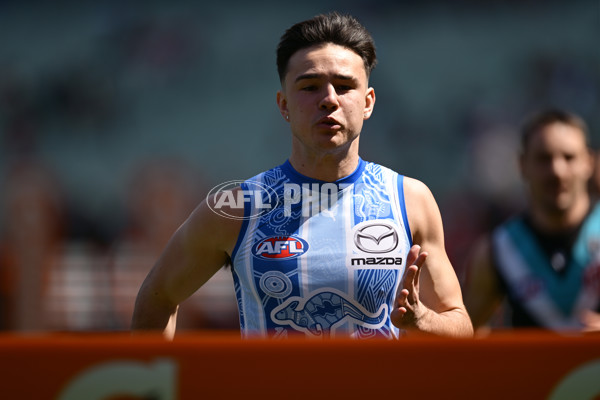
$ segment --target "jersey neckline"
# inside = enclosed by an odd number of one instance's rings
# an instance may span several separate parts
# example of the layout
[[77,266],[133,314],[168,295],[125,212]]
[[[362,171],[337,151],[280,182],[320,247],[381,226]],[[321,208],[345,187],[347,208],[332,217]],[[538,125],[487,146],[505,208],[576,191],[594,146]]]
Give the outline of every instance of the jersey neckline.
[[363,159],[359,157],[357,166],[351,174],[334,181],[329,182],[306,176],[296,171],[289,161],[289,159],[284,162],[281,166],[284,173],[290,178],[292,182],[297,183],[334,183],[338,184],[342,183],[346,183],[350,184],[356,182],[361,175],[365,168],[366,163]]

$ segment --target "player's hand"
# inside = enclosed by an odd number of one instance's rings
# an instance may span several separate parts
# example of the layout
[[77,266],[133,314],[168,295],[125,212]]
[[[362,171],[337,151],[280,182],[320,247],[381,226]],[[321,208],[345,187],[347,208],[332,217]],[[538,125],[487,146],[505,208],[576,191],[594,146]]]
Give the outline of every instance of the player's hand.
[[410,329],[417,328],[417,321],[427,312],[427,308],[419,301],[419,279],[420,273],[428,254],[425,252],[421,252],[421,247],[418,245],[413,245],[409,251],[406,262],[406,267],[397,292],[394,307],[391,313],[391,320],[394,325],[401,329]]

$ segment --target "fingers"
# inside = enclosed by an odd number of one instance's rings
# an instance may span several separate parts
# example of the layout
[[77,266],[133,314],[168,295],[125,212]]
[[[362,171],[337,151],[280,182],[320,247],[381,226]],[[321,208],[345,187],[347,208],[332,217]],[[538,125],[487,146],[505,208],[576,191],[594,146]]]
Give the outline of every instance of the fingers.
[[[416,273],[415,271],[414,282],[414,286],[417,287],[419,286],[419,280],[420,274],[422,270],[422,266],[424,262],[423,260],[423,263],[419,266],[418,267]],[[425,257],[426,259],[426,255],[425,253]]]
[[418,288],[420,272],[428,255],[426,252],[420,252],[422,248],[418,245],[413,245],[409,251],[407,258],[407,262],[403,276],[400,285],[400,290],[397,294],[396,301],[397,306],[412,305],[418,302],[419,297],[418,292]]
[[417,265],[420,269],[422,267],[428,255],[428,252],[421,252],[421,247],[418,245],[413,245],[409,251],[406,261],[407,266],[413,265]]
[[[401,289],[397,294],[395,301],[395,306],[396,308],[400,307],[401,308],[405,308],[403,307],[407,302],[408,296],[410,292],[406,289]],[[406,312],[406,308],[404,311]]]
[[419,279],[422,268],[428,256],[428,252],[423,252],[419,254],[418,258],[415,263],[415,264],[411,265],[412,268],[413,265],[417,267],[413,281],[414,282],[414,286],[417,287],[419,286]]
[[392,312],[392,321],[397,326],[411,326],[417,317],[419,305],[419,280],[420,272],[428,255],[428,252],[421,252],[421,247],[418,245],[413,245],[407,254],[405,270],[398,289],[395,300],[394,309]]
[[[418,266],[419,270],[420,270],[423,265],[424,265],[425,261],[428,256],[428,253],[426,252],[421,252],[418,256],[417,261],[412,264],[409,265],[414,265]],[[420,251],[420,246],[419,249]]]
[[[421,268],[422,268],[428,255],[428,252],[420,252],[422,248],[418,245],[413,245],[409,251],[407,256],[406,267],[404,275],[401,282],[402,287],[410,290],[411,286],[417,286]],[[416,268],[410,268],[414,266]]]
[[413,290],[412,289],[415,285],[415,278],[419,269],[416,265],[411,265],[406,267],[404,274],[404,276],[401,283],[403,289],[405,289],[409,291]]
[[410,249],[407,255],[406,264],[407,266],[412,265],[415,263],[419,255],[419,253],[421,249],[419,245],[413,245]]
[[409,292],[407,289],[403,289],[398,292],[396,297],[395,306],[390,315],[391,320],[394,325],[400,328],[408,328],[414,325],[414,314],[413,305],[409,301]]

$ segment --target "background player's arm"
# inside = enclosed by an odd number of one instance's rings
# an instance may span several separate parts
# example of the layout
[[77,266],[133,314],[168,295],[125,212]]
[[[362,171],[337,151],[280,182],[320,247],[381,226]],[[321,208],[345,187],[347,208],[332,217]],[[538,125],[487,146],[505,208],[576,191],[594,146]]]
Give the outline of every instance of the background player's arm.
[[[401,328],[448,336],[471,336],[474,332],[463,302],[461,290],[456,274],[449,260],[445,250],[442,220],[436,201],[427,187],[419,181],[405,177],[404,183],[405,199],[409,222],[415,246],[409,252],[406,271],[400,286],[396,304],[392,315],[395,325]],[[421,247],[425,252],[420,253]]]
[[487,324],[491,317],[499,306],[504,296],[499,288],[498,278],[494,269],[491,253],[491,241],[486,237],[475,246],[473,253],[470,258],[467,268],[467,276],[465,284],[465,304],[474,326],[477,329]]
[[221,267],[227,263],[241,225],[240,221],[225,218],[214,213],[204,200],[174,234],[160,257],[144,281],[137,296],[132,322],[132,330],[162,330],[166,337],[172,337],[175,329],[175,322],[178,305],[192,294],[215,274]]

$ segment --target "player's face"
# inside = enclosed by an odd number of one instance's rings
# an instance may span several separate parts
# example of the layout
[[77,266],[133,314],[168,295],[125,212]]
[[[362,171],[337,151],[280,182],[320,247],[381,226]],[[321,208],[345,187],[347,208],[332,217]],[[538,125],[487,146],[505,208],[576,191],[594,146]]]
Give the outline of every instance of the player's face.
[[290,124],[293,135],[293,150],[322,153],[349,146],[359,135],[364,121],[370,117],[375,100],[374,90],[368,87],[368,81],[362,58],[354,52],[344,47],[332,44],[324,44],[297,51],[289,60],[288,69],[281,91],[277,93],[277,103],[282,114]]
[[534,206],[542,207],[542,211],[553,213],[560,213],[570,210],[582,197],[588,195],[587,185],[592,173],[592,159],[586,144],[584,134],[577,128],[561,123],[555,123],[545,127],[531,137],[524,153],[521,158],[521,170],[525,181],[529,188]]

